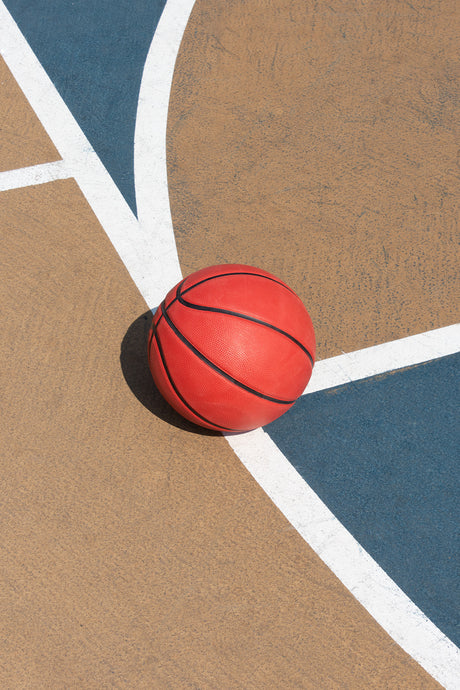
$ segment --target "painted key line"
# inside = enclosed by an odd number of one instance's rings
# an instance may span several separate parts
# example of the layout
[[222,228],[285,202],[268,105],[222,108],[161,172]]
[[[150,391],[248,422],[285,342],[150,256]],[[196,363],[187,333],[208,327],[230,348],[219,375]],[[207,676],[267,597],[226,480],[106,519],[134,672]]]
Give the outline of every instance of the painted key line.
[[72,177],[63,160],[53,162],[41,164],[0,172],[0,192],[30,186],[44,184],[58,180]]
[[457,353],[460,349],[460,324],[451,325],[351,352],[316,362],[313,371],[312,376],[303,394],[308,394],[392,371],[416,365],[435,359]]
[[287,519],[318,555],[390,636],[431,675],[446,688],[453,690],[457,689],[460,676],[460,650],[425,615],[360,545],[314,492],[262,428],[245,434],[227,436],[227,440],[241,461]]
[[[139,220],[134,215],[27,43],[3,2],[0,0],[0,52],[63,159],[61,170],[74,177],[146,302],[154,309],[170,288],[180,280],[181,275],[169,205],[166,164],[166,128],[169,96],[176,57],[195,0],[168,0],[156,30],[145,65],[140,92],[135,137],[135,181]],[[225,436],[240,460],[294,527],[391,637],[443,686],[453,690],[459,687],[460,669],[460,651],[407,597],[334,516],[261,428],[246,434]],[[341,385],[348,382],[460,351],[459,324],[317,362],[306,393]]]
[[[161,288],[166,285],[173,286],[181,276],[173,236],[164,232],[164,223],[157,226],[163,231],[152,238],[149,233],[137,219],[94,150],[19,29],[4,3],[0,0],[0,53],[22,90],[63,160],[63,166],[76,181],[144,298],[149,305],[158,304],[162,299]],[[173,70],[170,74],[160,74],[155,95],[157,100],[168,99]],[[169,210],[162,207],[161,213],[169,214]]]

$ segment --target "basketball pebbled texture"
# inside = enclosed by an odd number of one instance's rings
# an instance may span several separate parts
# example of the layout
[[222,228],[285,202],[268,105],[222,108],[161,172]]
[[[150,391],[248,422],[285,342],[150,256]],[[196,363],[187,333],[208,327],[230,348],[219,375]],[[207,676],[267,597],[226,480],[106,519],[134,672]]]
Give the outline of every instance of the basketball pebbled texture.
[[155,314],[149,336],[148,347],[149,366],[156,385],[163,396],[176,411],[194,423],[218,431],[243,432],[269,423],[287,411],[302,393],[311,376],[315,355],[315,336],[311,319],[300,298],[283,282],[271,274],[255,267],[236,264],[226,264],[202,269],[185,278],[169,292]]

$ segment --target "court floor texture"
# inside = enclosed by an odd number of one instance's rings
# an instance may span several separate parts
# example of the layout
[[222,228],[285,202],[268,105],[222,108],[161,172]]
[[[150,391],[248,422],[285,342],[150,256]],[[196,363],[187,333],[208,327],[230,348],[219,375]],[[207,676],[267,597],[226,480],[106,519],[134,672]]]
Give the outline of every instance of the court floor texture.
[[[459,249],[460,135],[459,6],[454,0],[317,0],[227,0],[0,0],[0,229],[1,233],[0,614],[0,688],[114,688],[292,690],[460,688],[459,574]],[[170,288],[184,276],[209,265],[250,264],[275,274],[297,292],[314,320],[318,355],[309,386],[289,411],[269,425],[244,434],[219,434],[188,423],[168,406],[154,386],[147,364],[147,337],[154,312]]]

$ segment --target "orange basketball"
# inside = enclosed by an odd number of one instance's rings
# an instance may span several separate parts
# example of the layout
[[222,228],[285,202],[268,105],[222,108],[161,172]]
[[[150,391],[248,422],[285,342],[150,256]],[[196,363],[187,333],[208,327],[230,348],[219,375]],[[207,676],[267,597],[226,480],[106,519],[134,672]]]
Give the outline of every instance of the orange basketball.
[[269,423],[287,411],[302,393],[311,376],[315,355],[315,336],[311,319],[300,298],[284,282],[267,272],[250,266],[229,264],[204,268],[187,277],[171,290],[155,314],[149,336],[148,351],[149,366],[154,380],[163,397],[184,417],[199,425],[215,430],[231,432],[247,431]]

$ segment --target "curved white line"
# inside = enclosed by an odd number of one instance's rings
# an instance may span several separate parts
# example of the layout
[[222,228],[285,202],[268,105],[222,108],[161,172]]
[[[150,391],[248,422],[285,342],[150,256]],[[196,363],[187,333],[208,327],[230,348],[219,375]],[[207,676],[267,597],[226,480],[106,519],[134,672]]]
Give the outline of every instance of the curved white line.
[[[0,51],[15,77],[65,162],[67,168],[77,181],[144,298],[152,306],[159,303],[167,290],[181,277],[169,207],[165,149],[168,100],[175,60],[194,0],[168,0],[152,43],[143,76],[136,129],[135,161],[136,187],[140,224],[136,220],[116,187],[25,40],[5,6],[0,0]],[[243,463],[295,528],[391,637],[437,680],[449,690],[458,690],[460,674],[460,652],[450,640],[435,627],[371,558],[318,498],[264,431],[260,429],[248,434],[227,437],[228,442]],[[141,154],[143,146],[149,155]]]
[[134,164],[136,198],[139,222],[143,233],[148,239],[154,257],[151,292],[152,298],[151,307],[157,306],[164,297],[165,293],[179,281],[182,276],[178,258],[170,210],[167,176],[166,151],[166,134],[169,99],[176,58],[187,23],[194,4],[194,0],[168,0],[155,32],[145,64],[141,83],[135,131]]
[[[322,502],[263,430],[259,429],[247,434],[225,436],[228,442],[241,461],[299,533],[393,639],[437,680],[453,690],[460,674],[458,649],[414,604],[367,553]],[[135,144],[135,179],[139,219],[164,263],[159,274],[158,304],[166,291],[181,278],[169,204],[166,159],[166,130],[170,89],[176,57],[180,42],[195,0],[169,0],[153,40],[144,71],[140,94]],[[410,357],[424,361],[452,350],[452,328],[447,336],[443,328],[438,331],[392,343],[352,353],[320,362],[315,367],[319,370],[311,381],[311,391],[381,372],[384,361],[388,371],[398,365],[405,366]],[[439,343],[449,341],[447,346]]]
[[[386,574],[328,509],[262,429],[245,434],[226,436],[228,442],[241,461],[299,533],[392,638],[437,680],[453,690],[460,674],[458,649],[415,605]],[[158,271],[158,303],[163,299],[165,291],[174,285],[181,277],[169,205],[166,159],[166,130],[170,89],[176,56],[193,5],[195,0],[169,0],[153,40],[145,67],[141,88],[136,129],[135,154],[136,193],[140,222],[150,237],[161,265]],[[387,371],[398,366],[406,366],[409,359],[424,361],[451,352],[453,334],[452,327],[447,334],[444,329],[368,349],[320,362],[315,367],[319,370],[311,382],[311,391],[381,372],[383,361]]]

